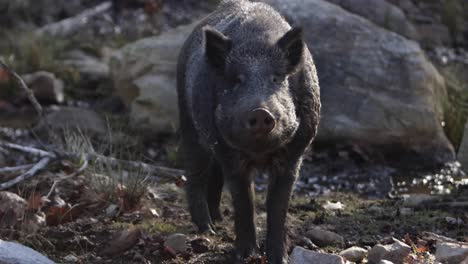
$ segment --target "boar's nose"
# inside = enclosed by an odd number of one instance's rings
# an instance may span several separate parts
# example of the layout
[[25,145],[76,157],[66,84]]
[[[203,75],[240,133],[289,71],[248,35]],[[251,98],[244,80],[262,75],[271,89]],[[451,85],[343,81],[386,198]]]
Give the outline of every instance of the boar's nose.
[[258,108],[251,111],[248,115],[246,127],[252,134],[259,135],[265,135],[269,133],[274,129],[275,125],[275,119],[271,113],[267,110],[262,108]]

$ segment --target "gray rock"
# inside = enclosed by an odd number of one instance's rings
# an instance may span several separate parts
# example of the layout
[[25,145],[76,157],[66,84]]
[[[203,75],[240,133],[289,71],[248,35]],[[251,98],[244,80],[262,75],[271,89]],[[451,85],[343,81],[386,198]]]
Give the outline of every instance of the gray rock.
[[64,85],[63,81],[57,78],[53,73],[42,71],[34,73],[21,76],[25,82],[28,86],[33,92],[37,100],[41,102],[58,103],[63,103],[64,99]]
[[453,264],[457,264],[461,262],[466,258],[468,258],[468,244],[466,243],[460,243],[440,242],[441,241],[437,242],[436,251],[435,256],[436,254],[436,260],[443,263]]
[[369,20],[379,26],[394,32],[411,39],[418,39],[418,34],[415,28],[407,18],[400,8],[384,0],[374,0],[370,1],[366,0],[326,0],[340,6],[350,12],[363,17]]
[[0,263],[17,264],[53,264],[56,263],[34,250],[30,248],[17,243],[0,240]]
[[343,257],[347,260],[353,262],[360,262],[364,259],[367,254],[368,251],[366,249],[354,246],[340,252],[339,255]]
[[313,227],[313,228],[307,231],[306,233],[306,237],[307,237],[315,244],[321,247],[330,246],[337,246],[344,247],[344,238],[338,234],[335,233],[318,227]]
[[330,264],[344,264],[345,262],[342,257],[336,255],[323,253],[314,252],[303,248],[299,247],[296,246],[290,256],[289,261],[290,264],[307,264],[311,263]]
[[178,115],[175,73],[178,54],[181,47],[186,38],[193,29],[195,25],[178,27],[174,30],[155,37],[144,39],[128,45],[115,53],[110,62],[112,78],[117,93],[130,108],[131,125],[135,128],[147,130],[158,133],[170,133],[175,132],[178,122]]
[[417,208],[422,207],[428,204],[437,200],[437,197],[432,196],[427,194],[410,194],[409,196],[405,197],[405,199],[403,203],[403,206],[413,208]]
[[378,146],[382,152],[389,150],[415,153],[409,154],[411,158],[419,158],[425,163],[440,162],[454,159],[453,147],[444,134],[441,124],[443,117],[443,100],[447,97],[443,78],[425,56],[424,52],[417,43],[381,28],[367,20],[351,14],[338,6],[322,0],[263,0],[275,7],[294,24],[304,25],[304,35],[316,63],[321,88],[322,116],[316,142],[336,142],[341,141]]
[[394,239],[394,243],[389,245],[384,245],[378,244],[373,247],[369,252],[368,257],[368,262],[371,264],[376,264],[383,260],[387,260],[392,262],[396,264],[402,264],[405,257],[409,255],[411,251],[411,247],[404,243],[398,240]]
[[105,212],[107,216],[112,217],[116,216],[119,211],[119,206],[115,204],[111,204],[106,208]]
[[464,128],[464,132],[461,143],[460,144],[457,155],[457,159],[458,159],[463,169],[466,170],[468,169],[468,122],[466,122]]
[[169,236],[164,243],[164,246],[169,248],[173,250],[176,253],[182,253],[186,252],[187,248],[187,236],[183,234],[176,233]]
[[78,131],[78,130],[84,134],[91,136],[104,136],[107,132],[107,128],[105,120],[97,113],[92,110],[74,107],[60,107],[53,110],[45,116],[45,120],[41,120],[41,121],[34,130],[41,132],[46,131],[46,127],[45,122],[49,124],[53,130],[60,131],[68,130],[69,129]]

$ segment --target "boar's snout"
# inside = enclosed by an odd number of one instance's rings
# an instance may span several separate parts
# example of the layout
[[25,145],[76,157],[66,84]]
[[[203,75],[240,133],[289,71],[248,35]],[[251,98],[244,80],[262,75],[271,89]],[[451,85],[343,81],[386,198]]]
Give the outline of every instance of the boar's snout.
[[258,108],[253,110],[247,114],[246,127],[248,132],[252,135],[256,137],[260,137],[268,135],[276,126],[276,121],[274,117],[267,109],[262,108]]

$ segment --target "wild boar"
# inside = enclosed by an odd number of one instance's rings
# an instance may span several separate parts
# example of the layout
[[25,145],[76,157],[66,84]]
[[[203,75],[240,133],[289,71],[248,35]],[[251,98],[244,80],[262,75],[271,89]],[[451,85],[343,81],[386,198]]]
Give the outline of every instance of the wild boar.
[[235,259],[239,262],[257,250],[254,203],[253,177],[260,172],[269,174],[269,182],[267,200],[267,231],[266,250],[268,263],[288,263],[285,244],[287,233],[285,224],[291,193],[301,165],[303,156],[316,134],[320,113],[319,84],[313,59],[304,41],[301,28],[292,26],[276,11],[270,5],[243,0],[228,0],[222,2],[216,10],[201,21],[188,38],[180,53],[177,69],[177,84],[183,157],[187,173],[186,193],[192,220],[201,232],[214,232],[213,222],[221,219],[219,205],[224,182],[228,184],[234,207],[235,233]]

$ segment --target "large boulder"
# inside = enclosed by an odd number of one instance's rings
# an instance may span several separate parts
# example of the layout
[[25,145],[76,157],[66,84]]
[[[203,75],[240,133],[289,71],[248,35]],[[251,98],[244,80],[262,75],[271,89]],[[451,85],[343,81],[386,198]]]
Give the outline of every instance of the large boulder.
[[457,158],[459,161],[464,171],[468,169],[468,122],[466,122],[464,126],[464,131],[462,139],[460,145],[458,149]]
[[[263,0],[275,7],[293,23],[304,26],[304,34],[309,47],[314,56],[320,81],[323,111],[317,139],[318,143],[339,142],[376,146],[390,153],[407,154],[429,163],[446,161],[454,158],[454,149],[444,134],[441,124],[443,115],[442,102],[446,97],[444,80],[427,58],[417,43],[380,27],[335,5],[323,0]],[[126,46],[115,55],[111,65],[112,76],[117,91],[130,107],[133,125],[159,132],[170,131],[176,127],[177,119],[175,77],[177,55],[181,46],[195,24],[175,29],[156,37],[148,38]]]
[[338,5],[352,13],[356,14],[369,20],[379,26],[411,39],[418,39],[418,35],[417,31],[400,8],[384,0],[371,0],[373,1],[365,0],[326,0],[337,5]]
[[279,10],[295,24],[304,25],[304,34],[309,47],[314,56],[320,81],[323,110],[317,141],[328,142],[346,141],[355,144],[365,144],[381,146],[381,150],[400,155],[404,152],[421,159],[429,164],[454,159],[454,150],[444,133],[441,125],[443,113],[442,106],[446,93],[444,80],[435,68],[428,60],[419,45],[415,42],[381,28],[365,19],[351,14],[339,7],[323,0],[263,0]]
[[168,133],[175,132],[178,125],[178,116],[176,86],[176,64],[179,51],[187,37],[193,29],[195,25],[189,25],[177,28],[174,30],[155,37],[146,38],[130,44],[117,51],[111,60],[111,72],[115,89],[124,102],[129,106],[131,123],[134,128],[147,130],[159,133]]

